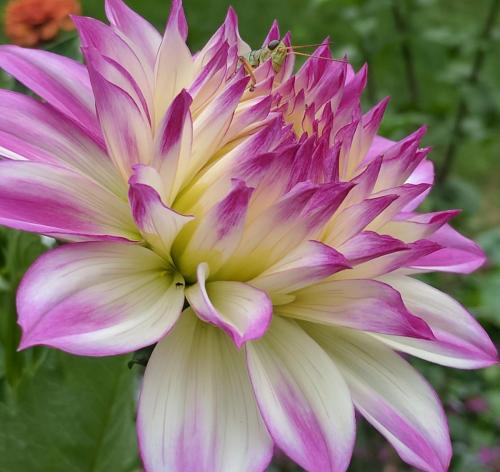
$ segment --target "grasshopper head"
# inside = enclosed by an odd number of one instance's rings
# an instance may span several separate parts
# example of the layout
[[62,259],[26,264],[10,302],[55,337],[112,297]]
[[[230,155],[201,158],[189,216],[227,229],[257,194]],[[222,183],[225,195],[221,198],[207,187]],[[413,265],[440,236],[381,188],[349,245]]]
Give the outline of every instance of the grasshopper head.
[[273,40],[268,43],[267,48],[269,50],[272,61],[272,65],[275,72],[279,71],[288,53],[288,48],[282,40]]

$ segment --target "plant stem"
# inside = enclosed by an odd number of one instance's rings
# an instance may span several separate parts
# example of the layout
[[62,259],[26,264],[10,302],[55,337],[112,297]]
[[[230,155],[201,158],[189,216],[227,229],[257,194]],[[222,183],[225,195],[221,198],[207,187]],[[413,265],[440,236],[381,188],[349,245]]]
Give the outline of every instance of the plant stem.
[[[470,72],[466,80],[466,84],[470,87],[476,85],[479,79],[479,76],[484,64],[486,53],[486,45],[490,38],[500,9],[500,0],[492,0],[480,35],[478,45],[475,52]],[[463,123],[468,111],[467,102],[463,93],[458,104],[450,139],[448,146],[445,152],[443,163],[437,177],[439,182],[444,182],[448,177],[456,159],[456,155],[459,143],[463,137]]]
[[400,36],[400,48],[405,70],[406,80],[408,88],[409,100],[409,104],[413,107],[417,106],[419,99],[419,89],[416,72],[415,62],[410,40],[410,24],[401,10],[399,0],[394,0],[392,3],[392,13],[396,29]]

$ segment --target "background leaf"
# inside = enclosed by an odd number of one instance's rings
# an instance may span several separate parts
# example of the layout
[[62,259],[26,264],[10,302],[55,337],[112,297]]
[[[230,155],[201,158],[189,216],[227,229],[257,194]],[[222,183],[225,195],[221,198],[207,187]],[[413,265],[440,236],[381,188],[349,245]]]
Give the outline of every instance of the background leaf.
[[133,372],[127,368],[127,359],[123,357],[100,359],[75,357],[52,351],[46,363],[32,376],[24,376],[17,389],[16,398],[0,404],[0,472],[122,472],[130,471],[137,467],[137,455],[134,422],[134,397],[136,390],[136,380]]

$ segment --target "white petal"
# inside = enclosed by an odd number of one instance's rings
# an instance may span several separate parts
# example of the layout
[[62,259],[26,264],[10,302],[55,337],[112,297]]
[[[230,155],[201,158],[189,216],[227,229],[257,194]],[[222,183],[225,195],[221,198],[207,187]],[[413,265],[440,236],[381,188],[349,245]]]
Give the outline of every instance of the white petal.
[[40,344],[52,346],[75,354],[100,356],[126,353],[152,344],[165,335],[175,322],[181,311],[184,299],[183,278],[169,270],[162,259],[151,251],[134,244],[90,242],[69,244],[44,254],[27,272],[18,290],[17,303],[20,324],[23,330],[22,348]]
[[362,333],[340,328],[333,329],[307,324],[304,328],[331,356],[342,373],[350,389],[356,407],[370,423],[382,433],[392,444],[404,460],[419,469],[429,472],[446,471],[451,457],[451,447],[446,418],[437,395],[425,380],[403,359],[381,343]]
[[350,462],[355,432],[353,407],[349,392],[344,380],[335,365],[326,353],[299,327],[294,323],[276,316],[271,327],[262,339],[247,344],[247,357],[250,375],[259,407],[268,428],[277,446],[302,467],[308,471],[341,472],[346,470]]
[[435,340],[420,340],[401,337],[382,335],[375,336],[393,348],[433,362],[453,367],[467,369],[484,367],[492,365],[498,362],[496,349],[485,331],[469,313],[457,302],[453,298],[426,284],[410,277],[393,275],[380,279],[393,287],[401,293],[404,303],[412,313],[421,318],[429,325],[435,336]]
[[256,406],[245,365],[243,352],[239,352],[223,332],[197,319],[189,308],[182,315],[172,333],[157,345],[148,363],[139,404],[138,421],[139,436],[144,463],[148,472],[264,472],[272,456],[272,444]]

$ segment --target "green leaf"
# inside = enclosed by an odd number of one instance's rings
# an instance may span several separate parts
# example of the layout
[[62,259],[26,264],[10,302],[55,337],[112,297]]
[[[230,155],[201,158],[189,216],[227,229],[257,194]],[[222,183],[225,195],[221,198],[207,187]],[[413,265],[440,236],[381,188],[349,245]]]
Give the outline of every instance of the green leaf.
[[134,470],[138,464],[134,422],[134,397],[137,385],[135,376],[127,367],[127,358],[121,357],[95,359],[70,356],[53,350],[46,363],[32,376],[23,377],[17,390],[17,398],[0,405],[0,471],[46,472],[126,472]]
[[17,319],[15,301],[17,286],[25,272],[35,259],[47,249],[38,235],[9,230],[0,228],[0,344],[2,348],[0,352],[0,380],[5,377],[10,387],[14,389],[25,370],[33,370],[38,366],[44,354],[43,347],[19,353],[17,349],[20,337],[20,330],[15,319]]

